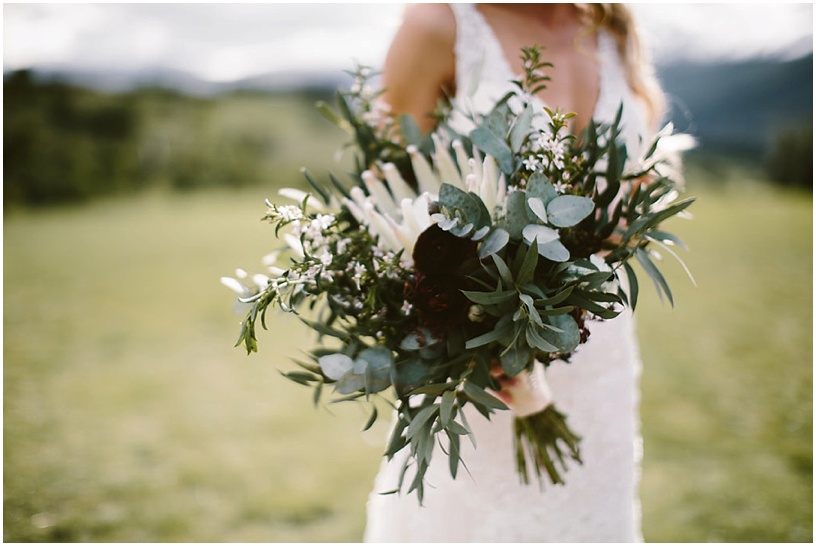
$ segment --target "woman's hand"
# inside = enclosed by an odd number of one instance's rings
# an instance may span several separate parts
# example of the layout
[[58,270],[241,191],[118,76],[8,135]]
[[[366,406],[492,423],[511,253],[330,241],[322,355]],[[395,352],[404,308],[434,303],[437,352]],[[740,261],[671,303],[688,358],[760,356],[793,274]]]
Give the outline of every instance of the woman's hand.
[[536,361],[532,371],[524,370],[514,377],[508,377],[503,370],[498,362],[494,361],[490,374],[499,381],[501,389],[493,394],[507,405],[516,416],[522,417],[542,411],[553,402],[552,394],[546,381],[543,365]]

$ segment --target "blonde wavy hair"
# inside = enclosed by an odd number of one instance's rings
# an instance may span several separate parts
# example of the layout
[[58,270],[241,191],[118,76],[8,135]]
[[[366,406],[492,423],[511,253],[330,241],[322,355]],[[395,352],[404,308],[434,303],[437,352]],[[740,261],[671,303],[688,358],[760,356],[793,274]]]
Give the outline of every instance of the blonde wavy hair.
[[615,38],[629,85],[635,94],[645,105],[650,123],[655,126],[661,122],[666,108],[665,98],[654,72],[653,66],[640,41],[639,29],[630,9],[625,4],[609,3],[593,3],[591,4],[575,4],[588,26],[588,32],[593,32],[600,28],[606,29]]

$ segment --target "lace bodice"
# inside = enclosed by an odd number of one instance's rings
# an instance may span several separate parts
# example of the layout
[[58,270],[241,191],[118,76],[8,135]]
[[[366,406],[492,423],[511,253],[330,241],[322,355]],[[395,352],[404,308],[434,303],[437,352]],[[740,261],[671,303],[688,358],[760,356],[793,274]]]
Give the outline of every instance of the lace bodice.
[[[498,100],[512,88],[510,82],[520,76],[514,73],[498,39],[489,24],[473,4],[450,4],[457,21],[457,37],[455,48],[457,93],[454,100],[465,111],[483,114],[489,112]],[[596,51],[599,59],[599,95],[593,114],[595,121],[610,122],[615,119],[619,106],[623,105],[625,120],[622,136],[630,152],[630,157],[636,157],[639,149],[641,137],[646,136],[648,125],[642,108],[628,85],[624,70],[619,58],[614,38],[607,31],[599,31]],[[470,123],[464,115],[454,113],[452,125],[461,131]]]
[[[497,412],[489,422],[476,412],[465,410],[478,447],[474,449],[463,441],[463,459],[469,471],[452,480],[447,467],[447,457],[438,447],[428,473],[424,507],[419,507],[415,495],[379,495],[396,487],[402,461],[383,462],[368,504],[368,521],[364,540],[371,542],[628,542],[640,540],[640,513],[637,495],[641,447],[637,415],[640,363],[631,314],[625,313],[611,321],[587,323],[591,333],[589,341],[578,349],[570,364],[555,362],[547,369],[547,379],[558,408],[567,414],[572,429],[582,436],[582,466],[570,465],[565,486],[550,486],[540,491],[538,484],[522,485],[515,471],[511,412]],[[456,47],[457,102],[462,106],[484,114],[509,88],[509,81],[515,77],[496,37],[479,11],[471,4],[451,4],[457,23]],[[600,95],[594,114],[596,120],[612,121],[621,103],[624,107],[624,134],[628,147],[635,148],[645,127],[644,117],[626,83],[613,39],[602,32],[597,39],[601,70]],[[454,119],[452,123],[467,123],[466,119]]]

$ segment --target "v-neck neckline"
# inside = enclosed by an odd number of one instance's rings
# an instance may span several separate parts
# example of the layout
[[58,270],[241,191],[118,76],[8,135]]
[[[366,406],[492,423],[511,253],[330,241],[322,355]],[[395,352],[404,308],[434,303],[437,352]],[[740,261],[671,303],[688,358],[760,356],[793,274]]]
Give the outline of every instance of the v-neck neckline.
[[[502,44],[495,32],[492,26],[485,16],[478,8],[477,4],[471,4],[470,7],[475,12],[476,16],[485,29],[486,37],[492,44],[500,59],[500,61],[506,75],[509,76],[508,81],[514,78],[521,77],[521,74],[514,74],[512,65]],[[596,53],[598,60],[597,83],[597,94],[590,119],[599,119],[599,108],[602,103],[602,98],[606,85],[605,68],[606,64],[604,56],[606,49],[606,45],[604,42],[606,36],[601,29],[596,32]],[[532,97],[539,105],[549,107],[539,96],[535,95]]]

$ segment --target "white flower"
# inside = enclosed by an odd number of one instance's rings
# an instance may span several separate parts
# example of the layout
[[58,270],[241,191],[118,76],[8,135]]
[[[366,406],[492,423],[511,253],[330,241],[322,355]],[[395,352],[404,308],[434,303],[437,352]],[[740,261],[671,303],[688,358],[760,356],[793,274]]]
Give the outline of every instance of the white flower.
[[460,141],[453,142],[454,157],[449,153],[440,136],[433,134],[432,139],[435,146],[432,163],[428,162],[414,145],[407,148],[417,183],[418,191],[407,184],[393,164],[380,165],[383,178],[370,169],[361,174],[368,195],[359,187],[352,188],[343,203],[357,220],[373,235],[377,236],[383,249],[394,251],[404,250],[403,259],[406,266],[413,264],[411,256],[415,242],[421,233],[436,221],[429,213],[430,204],[437,199],[441,185],[445,183],[478,194],[490,212],[501,208],[506,198],[507,184],[493,157],[489,156],[482,158],[474,147],[474,158],[468,158]]
[[330,209],[334,209],[338,208],[336,201],[332,197],[332,202],[327,206],[322,203],[312,195],[301,190],[292,188],[281,188],[278,193],[282,196],[290,199],[298,203],[302,203],[306,198],[306,205],[307,209],[311,209],[318,212],[324,212]]
[[542,166],[541,161],[538,156],[527,156],[523,161],[523,165],[525,169],[534,172],[536,172],[540,170]]
[[236,293],[241,298],[245,298],[253,295],[252,291],[247,287],[236,279],[229,277],[221,277],[220,280],[221,284],[222,284]]
[[690,135],[679,133],[673,133],[674,128],[672,123],[667,123],[643,149],[648,150],[654,146],[655,150],[650,157],[642,157],[632,163],[627,163],[626,174],[644,170],[654,167],[659,174],[676,180],[681,184],[683,183],[682,168],[681,163],[682,153],[693,149],[697,144],[695,139]]
[[303,218],[302,210],[298,206],[290,205],[282,205],[284,206],[271,205],[270,209],[270,213],[278,216],[285,221],[291,222],[299,220]]
[[320,260],[323,265],[327,266],[331,264],[333,260],[333,255],[327,250],[325,250],[320,256]]
[[358,290],[361,290],[361,283],[363,276],[366,272],[366,268],[358,262],[354,261],[349,264],[352,268],[353,272],[352,279],[355,283]]

